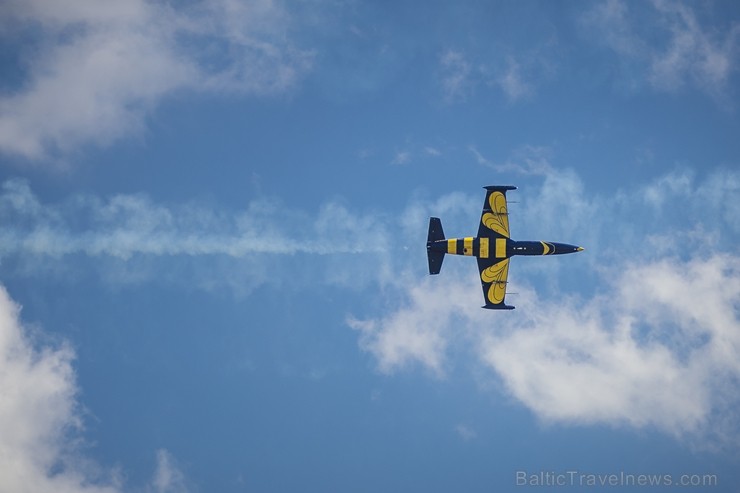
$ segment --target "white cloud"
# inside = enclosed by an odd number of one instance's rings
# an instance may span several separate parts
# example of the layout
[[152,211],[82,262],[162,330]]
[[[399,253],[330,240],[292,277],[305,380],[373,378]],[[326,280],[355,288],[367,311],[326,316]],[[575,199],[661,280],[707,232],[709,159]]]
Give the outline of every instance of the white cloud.
[[473,77],[473,66],[466,58],[464,54],[458,51],[448,50],[441,55],[439,61],[441,83],[444,97],[447,102],[464,101],[471,93],[476,83]]
[[510,57],[507,62],[507,67],[505,71],[495,79],[495,83],[502,89],[504,93],[511,102],[515,102],[531,95],[533,90],[532,85],[523,79],[521,66],[517,61]]
[[735,394],[740,367],[737,362],[740,351],[740,320],[737,314],[737,301],[740,297],[740,257],[717,255],[704,259],[695,259],[688,262],[664,261],[629,265],[606,293],[582,302],[554,303],[534,298],[522,320],[486,337],[483,360],[497,371],[512,394],[545,420],[599,423],[628,424],[637,427],[651,426],[676,435],[699,433],[712,426],[710,419],[713,413],[736,416],[725,400],[726,393]]
[[5,32],[26,36],[41,32],[36,53],[28,62],[28,80],[14,92],[0,97],[0,151],[32,160],[41,160],[65,155],[87,144],[104,145],[144,128],[146,117],[163,97],[183,90],[239,92],[257,94],[287,91],[310,65],[311,53],[294,48],[285,35],[290,18],[275,2],[219,0],[198,8],[170,9],[166,5],[139,0],[92,2],[88,0],[77,0],[52,6],[41,0],[13,1],[2,10],[0,22],[15,26]]
[[74,436],[80,430],[81,422],[78,406],[74,371],[71,363],[74,355],[71,349],[64,345],[56,347],[48,346],[37,348],[28,330],[19,323],[19,308],[10,298],[4,288],[0,286],[0,396],[0,483],[0,490],[18,493],[50,493],[115,492],[120,490],[113,480],[91,474],[75,457]]
[[475,146],[472,145],[467,148],[474,156],[476,158],[476,162],[480,165],[489,166],[493,166],[493,162],[489,159],[484,156]]
[[740,32],[740,25],[735,24],[724,40],[713,40],[709,30],[702,27],[691,8],[680,3],[657,0],[653,4],[659,12],[669,31],[669,40],[667,48],[651,54],[651,64],[649,78],[652,84],[658,88],[672,90],[680,87],[687,81],[691,81],[698,86],[713,93],[723,90],[729,78],[737,52],[737,36]]
[[602,35],[600,39],[618,53],[625,56],[639,56],[644,49],[640,38],[634,33],[628,17],[629,12],[627,3],[620,0],[606,0],[596,4],[589,10],[584,13],[582,19],[587,25],[591,25],[599,29]]
[[[463,341],[477,352],[481,363],[493,369],[507,390],[540,418],[549,422],[622,424],[640,428],[650,426],[678,436],[717,432],[710,418],[722,414],[737,428],[736,402],[726,402],[727,395],[737,395],[736,381],[740,376],[740,324],[737,302],[740,297],[740,256],[715,255],[705,259],[662,261],[619,266],[614,272],[622,271],[605,291],[584,300],[568,297],[557,300],[543,299],[530,289],[519,286],[518,311],[495,314],[495,330],[491,331],[492,314],[476,307],[480,293],[474,277],[463,279],[449,271],[443,283],[410,278],[404,304],[390,314],[374,320],[349,320],[350,326],[361,331],[360,346],[375,356],[380,370],[388,374],[417,364],[442,377],[449,365],[450,345]],[[740,429],[722,430],[736,434]]]
[[[416,143],[411,139],[407,138],[403,144],[398,146],[394,149],[390,164],[395,165],[405,165],[418,162],[424,162],[430,159],[439,157],[443,155],[443,151],[436,147],[428,145],[423,145]],[[359,156],[363,159],[367,158],[370,154],[366,153]]]
[[76,38],[67,44],[56,46],[46,54],[34,69],[33,79],[25,90],[0,100],[0,149],[32,159],[44,158],[50,151],[65,153],[94,138],[104,145],[122,135],[140,130],[143,117],[153,103],[166,93],[189,83],[197,74],[193,67],[179,60],[160,34],[142,32],[111,26],[109,30],[97,30]]
[[[27,328],[20,322],[20,308],[10,297],[4,287],[0,286],[0,397],[0,491],[18,493],[119,493],[125,489],[115,470],[106,470],[84,457],[80,449],[83,421],[75,373],[72,364],[75,354],[67,344],[52,345],[42,340],[48,339],[40,330]],[[158,493],[187,493],[187,481],[171,454],[164,449],[157,452],[157,468],[149,490]]]
[[190,490],[187,484],[186,478],[173,456],[166,449],[161,449],[157,451],[157,461],[155,473],[151,485],[151,490],[155,493],[186,493]]
[[391,164],[397,165],[401,165],[406,164],[410,161],[411,157],[411,153],[408,151],[399,151],[395,153],[395,154]]
[[454,429],[461,439],[466,442],[473,440],[477,437],[477,433],[470,427],[464,424],[460,423],[455,426]]
[[737,68],[738,41],[740,37],[740,25],[733,23],[726,29],[710,28],[703,25],[691,5],[678,2],[653,1],[650,8],[643,4],[632,4],[618,0],[609,0],[596,5],[583,15],[583,20],[586,25],[598,31],[600,39],[622,59],[625,64],[640,73],[640,77],[655,89],[665,91],[676,91],[687,85],[693,86],[717,98],[722,98],[728,87],[730,78]]
[[693,176],[685,172],[675,172],[675,171],[661,177],[653,183],[649,184],[643,188],[642,194],[643,200],[649,204],[653,209],[661,209],[666,206],[666,201],[675,199],[678,196],[690,197],[692,191],[691,189],[693,180]]
[[476,159],[477,163],[481,165],[490,167],[501,173],[510,172],[526,175],[545,175],[553,171],[549,162],[550,151],[547,147],[526,145],[514,150],[506,160],[501,162],[496,162],[486,157],[480,152],[476,146],[470,145],[468,149]]
[[406,294],[415,309],[407,310],[402,309],[378,320],[360,320],[353,318],[348,319],[349,326],[360,332],[360,347],[376,357],[380,371],[390,373],[413,364],[419,364],[439,376],[445,375],[446,354],[449,343],[449,321],[452,314],[449,308],[452,299],[462,296],[453,290],[442,304],[440,298],[428,296],[434,285],[427,279],[421,280],[403,276],[411,285]]
[[491,59],[479,57],[472,57],[460,51],[450,50],[444,52],[440,57],[438,70],[444,101],[448,103],[463,102],[469,99],[476,91],[478,87],[482,85],[502,91],[505,97],[512,103],[528,98],[534,94],[534,85],[531,80],[535,73],[545,74],[552,69],[552,62],[545,60],[546,56],[540,52],[545,48],[539,48],[516,58],[510,55],[500,59]]

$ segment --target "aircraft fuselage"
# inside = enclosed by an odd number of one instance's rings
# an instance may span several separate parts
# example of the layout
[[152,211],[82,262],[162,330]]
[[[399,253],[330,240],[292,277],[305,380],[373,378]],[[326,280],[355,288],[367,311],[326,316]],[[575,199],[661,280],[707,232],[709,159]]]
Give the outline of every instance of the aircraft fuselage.
[[506,238],[471,237],[453,238],[428,242],[427,249],[433,252],[443,252],[447,254],[471,256],[479,258],[503,259],[518,256],[554,255],[573,253],[583,251],[581,247],[563,243],[539,241],[517,241]]

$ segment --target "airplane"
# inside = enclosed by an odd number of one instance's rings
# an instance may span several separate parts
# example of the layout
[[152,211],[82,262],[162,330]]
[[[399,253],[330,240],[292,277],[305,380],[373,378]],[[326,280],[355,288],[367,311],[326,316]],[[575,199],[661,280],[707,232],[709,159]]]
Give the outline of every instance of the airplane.
[[485,186],[486,194],[477,237],[452,238],[446,239],[442,228],[441,219],[430,216],[427,244],[428,265],[430,275],[439,274],[445,254],[476,256],[486,305],[481,308],[511,310],[516,307],[505,304],[506,289],[510,258],[514,256],[551,255],[567,254],[583,251],[583,247],[562,243],[539,241],[515,241],[510,238],[509,217],[506,195],[506,191],[518,189],[514,186]]

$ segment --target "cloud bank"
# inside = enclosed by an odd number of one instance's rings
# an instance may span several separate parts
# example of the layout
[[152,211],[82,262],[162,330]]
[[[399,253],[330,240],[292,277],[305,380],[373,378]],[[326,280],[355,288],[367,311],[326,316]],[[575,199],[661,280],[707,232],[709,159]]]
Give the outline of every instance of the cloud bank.
[[435,283],[426,280],[409,289],[403,306],[378,320],[349,320],[350,325],[361,332],[361,347],[376,356],[380,370],[388,374],[416,363],[441,376],[452,363],[448,357],[451,346],[463,340],[473,348],[481,363],[495,372],[511,395],[545,421],[588,424],[605,423],[657,428],[677,436],[712,430],[712,421],[719,413],[737,419],[734,410],[738,403],[727,397],[738,394],[737,382],[740,377],[740,317],[738,313],[740,294],[740,256],[715,255],[709,258],[685,262],[674,260],[632,265],[605,290],[590,298],[543,299],[532,289],[518,289],[519,311],[495,320],[471,301],[481,296],[474,278]]

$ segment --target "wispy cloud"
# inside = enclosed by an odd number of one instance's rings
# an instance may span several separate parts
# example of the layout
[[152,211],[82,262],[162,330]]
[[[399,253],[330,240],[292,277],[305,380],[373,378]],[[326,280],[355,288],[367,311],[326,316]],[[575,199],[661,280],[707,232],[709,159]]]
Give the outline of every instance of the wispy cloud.
[[477,77],[473,70],[473,66],[461,51],[448,50],[441,54],[439,61],[440,81],[444,97],[447,102],[465,101],[468,98],[477,82],[474,77]]
[[400,151],[396,152],[390,164],[401,165],[409,163],[411,156],[411,152],[403,150],[405,151]]
[[427,162],[429,159],[442,157],[445,151],[437,145],[424,145],[415,141],[410,138],[406,138],[404,143],[397,146],[394,151],[390,163],[394,165],[404,165],[412,163]]
[[533,90],[532,84],[524,79],[521,65],[511,57],[508,58],[506,69],[494,79],[493,83],[499,86],[507,97],[509,101],[514,102],[526,98],[532,94]]
[[[740,323],[737,302],[740,297],[740,258],[731,249],[740,234],[738,202],[738,173],[720,169],[698,183],[688,170],[677,170],[643,187],[606,197],[585,194],[576,175],[553,171],[546,176],[542,189],[533,191],[540,206],[521,214],[521,226],[549,231],[565,224],[569,238],[590,238],[583,260],[594,267],[600,289],[591,293],[560,293],[556,298],[530,287],[523,270],[512,271],[509,280],[516,283],[518,311],[494,315],[495,331],[483,330],[492,323],[492,313],[479,309],[480,289],[476,273],[446,264],[445,283],[405,272],[390,291],[397,308],[369,319],[350,318],[347,323],[359,332],[360,346],[374,356],[381,371],[388,374],[412,367],[422,367],[435,376],[444,376],[454,363],[453,348],[465,347],[502,382],[507,391],[545,422],[588,424],[599,423],[659,429],[672,435],[700,440],[703,446],[725,433],[725,446],[740,434],[740,418],[734,410],[739,402],[726,396],[737,395],[740,376]],[[637,251],[632,247],[651,233],[660,233],[676,249]],[[706,236],[691,235],[699,227]]]
[[460,423],[455,426],[454,429],[461,439],[466,442],[473,440],[477,437],[477,433],[470,427],[464,424]]
[[649,79],[654,86],[662,89],[673,90],[678,88],[688,81],[713,94],[717,94],[725,89],[731,73],[736,67],[740,34],[740,24],[734,24],[723,38],[715,39],[710,30],[703,27],[690,7],[680,3],[658,0],[653,3],[668,31],[668,42],[665,49],[652,53]]
[[675,91],[687,86],[692,86],[717,98],[724,98],[732,74],[737,71],[737,61],[740,37],[740,24],[732,23],[725,29],[709,28],[703,25],[693,8],[694,4],[656,0],[649,4],[632,4],[618,0],[609,0],[596,5],[583,15],[584,24],[593,29],[598,29],[599,38],[627,64],[632,66],[642,73],[642,79],[655,89],[663,91]]
[[31,37],[38,45],[28,63],[28,76],[21,86],[0,98],[0,152],[32,160],[42,160],[63,156],[87,144],[106,145],[122,137],[143,130],[147,116],[164,97],[184,91],[233,92],[252,94],[276,93],[289,89],[311,65],[311,52],[294,47],[286,34],[292,18],[276,3],[256,1],[238,2],[223,0],[173,9],[164,4],[136,0],[121,2],[76,0],[53,6],[41,0],[13,1],[5,5],[0,16],[0,23],[14,26],[5,33]]
[[188,486],[187,479],[174,458],[171,453],[164,449],[157,450],[156,470],[150,488],[153,493],[186,493],[192,490]]
[[551,78],[556,69],[558,56],[554,49],[557,45],[555,38],[551,37],[544,40],[535,41],[533,45],[523,49],[521,47],[477,53],[466,50],[448,49],[439,56],[437,75],[443,98],[446,103],[458,103],[468,101],[481,90],[500,92],[510,103],[517,103],[534,97],[538,85]]
[[475,158],[477,163],[481,165],[490,167],[499,172],[512,172],[527,175],[544,175],[549,173],[552,169],[550,163],[550,151],[547,147],[527,145],[514,150],[507,159],[500,161],[496,161],[483,155],[476,146],[471,145],[467,148]]
[[449,50],[440,55],[439,66],[439,78],[445,103],[463,102],[471,98],[480,87],[494,88],[502,91],[510,102],[516,102],[532,95],[534,91],[534,85],[526,79],[523,67],[513,56],[509,56],[502,60],[472,59],[461,51]]

